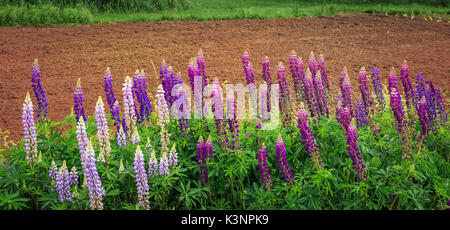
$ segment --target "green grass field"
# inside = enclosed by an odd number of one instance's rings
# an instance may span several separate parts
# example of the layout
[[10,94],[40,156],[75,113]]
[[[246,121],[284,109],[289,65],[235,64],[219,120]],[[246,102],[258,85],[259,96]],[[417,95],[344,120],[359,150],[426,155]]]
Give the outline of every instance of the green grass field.
[[95,0],[91,1],[83,0],[58,0],[54,1],[42,0],[0,0],[0,26],[33,26],[94,24],[116,22],[141,22],[171,20],[218,20],[241,19],[270,18],[287,18],[321,16],[332,16],[346,12],[361,12],[381,14],[397,14],[406,16],[417,15],[435,15],[445,20],[449,20],[450,8],[447,1],[437,0],[426,1],[420,0],[384,0],[382,7],[378,0],[364,0],[360,1],[350,0],[307,1],[303,0],[198,0],[127,0]]

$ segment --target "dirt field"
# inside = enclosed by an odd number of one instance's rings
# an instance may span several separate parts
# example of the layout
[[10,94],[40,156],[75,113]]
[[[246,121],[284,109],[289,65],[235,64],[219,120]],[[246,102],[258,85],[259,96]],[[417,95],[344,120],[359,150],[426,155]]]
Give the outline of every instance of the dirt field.
[[[0,128],[10,130],[13,140],[19,140],[22,134],[21,117],[21,110],[26,91],[32,92],[31,83],[31,68],[34,59],[38,57],[41,70],[42,84],[49,98],[49,118],[58,122],[69,114],[73,103],[73,93],[77,78],[81,78],[87,115],[93,115],[97,98],[105,95],[103,88],[103,75],[107,66],[111,67],[116,95],[122,104],[121,89],[125,76],[132,75],[137,68],[146,70],[149,87],[154,87],[161,83],[155,77],[151,63],[158,69],[162,59],[166,59],[176,72],[181,71],[187,81],[187,65],[190,58],[195,56],[200,48],[204,51],[206,59],[206,71],[209,76],[228,80],[234,83],[244,83],[245,79],[241,64],[241,55],[247,49],[254,64],[256,78],[261,81],[261,62],[266,55],[271,59],[272,76],[276,74],[276,62],[281,61],[288,62],[289,52],[294,49],[306,62],[310,50],[324,55],[332,89],[336,92],[339,73],[344,66],[348,68],[354,85],[352,89],[357,90],[357,73],[362,65],[369,69],[375,65],[380,69],[382,80],[387,78],[388,71],[393,65],[398,71],[403,60],[408,60],[411,76],[414,80],[418,72],[423,71],[426,79],[430,79],[448,95],[450,71],[450,22],[425,21],[420,17],[413,20],[404,17],[384,16],[373,16],[362,14],[349,14],[344,16],[317,18],[216,21],[172,21],[152,23],[129,23],[68,27],[40,27],[0,28]],[[33,102],[36,108],[35,98]]]

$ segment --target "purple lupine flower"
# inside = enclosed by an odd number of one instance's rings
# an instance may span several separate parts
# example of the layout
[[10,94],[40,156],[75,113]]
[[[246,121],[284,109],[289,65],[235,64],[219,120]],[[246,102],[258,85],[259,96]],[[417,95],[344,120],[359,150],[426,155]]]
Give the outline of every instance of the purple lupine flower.
[[322,160],[319,153],[318,145],[314,136],[309,127],[307,113],[305,109],[301,108],[298,112],[298,126],[299,130],[302,135],[302,143],[311,159],[313,163],[314,168],[318,170],[324,167],[322,163]]
[[161,126],[165,125],[165,123],[169,122],[169,112],[167,102],[164,97],[165,92],[162,85],[159,85],[156,96],[157,100],[157,108],[159,116],[159,123]]
[[54,161],[55,160],[52,160],[50,169],[49,169],[48,173],[49,177],[53,180],[56,180],[56,177],[59,169],[58,168]]
[[201,169],[200,170],[199,177],[202,186],[207,187],[208,185],[208,174],[206,160],[208,156],[208,148],[207,143],[205,143],[202,136],[200,136],[199,140],[196,146],[196,150],[197,154],[196,157],[197,165],[200,165]]
[[87,120],[85,113],[85,110],[83,104],[83,91],[82,91],[80,78],[78,78],[74,93],[74,112],[76,116],[76,121],[78,121],[80,116],[82,116],[85,122]]
[[141,123],[144,121],[149,121],[151,112],[153,111],[153,109],[149,97],[148,99],[147,88],[146,79],[144,70],[140,70],[142,71],[140,72],[137,70],[135,74],[136,80],[134,83],[133,87],[135,90],[136,96],[138,100],[139,106],[139,115],[138,122]]
[[206,150],[206,157],[211,158],[213,158],[213,146],[211,138],[211,137],[210,135],[205,143],[206,147],[205,146]]
[[97,136],[102,153],[100,154],[103,155],[107,160],[109,156],[111,149],[109,137],[109,129],[106,117],[105,116],[104,106],[101,95],[99,98],[96,105],[95,111],[97,130]]
[[205,68],[205,59],[203,51],[200,49],[197,55],[197,60],[196,58],[198,68],[199,70],[199,76],[202,76],[203,82],[203,87],[205,87],[208,83],[208,76],[206,75]]
[[317,70],[317,64],[315,59],[315,55],[313,51],[311,51],[310,54],[308,62],[308,66],[313,77],[316,76]]
[[85,177],[86,179],[86,184],[89,192],[90,202],[90,206],[92,210],[103,210],[103,204],[102,199],[105,194],[105,190],[102,188],[102,184],[100,180],[95,162],[96,162],[94,149],[93,149],[91,141],[89,141],[86,153],[81,155],[82,160],[81,160]]
[[398,89],[398,83],[397,78],[394,67],[392,67],[389,73],[388,80],[388,91],[390,95],[392,91],[394,91],[398,93],[399,101],[399,103],[403,111],[402,97],[401,99],[400,91]]
[[159,171],[160,175],[169,175],[169,164],[167,154],[164,150],[160,159],[159,167]]
[[280,88],[280,92],[279,103],[280,113],[284,115],[283,120],[283,124],[286,128],[287,127],[289,122],[290,122],[290,111],[289,113],[290,105],[290,92],[288,84],[286,80],[285,73],[285,68],[282,62],[279,62],[278,66],[277,67],[277,77]]
[[29,92],[27,92],[23,106],[22,115],[22,120],[24,135],[24,141],[26,156],[26,160],[28,164],[33,163],[37,163],[37,149],[38,147],[36,130],[33,113],[34,112],[32,103]]
[[402,83],[405,95],[406,103],[406,105],[408,109],[412,107],[412,105],[414,105],[416,104],[414,95],[415,95],[414,89],[412,86],[409,76],[409,68],[407,64],[407,63],[406,59],[402,64],[401,66],[400,73],[400,79]]
[[134,126],[134,127],[130,140],[132,144],[138,144],[140,141],[140,137],[137,126]]
[[194,88],[194,77],[196,76],[200,76],[199,71],[197,64],[196,59],[191,58],[188,65],[188,74],[191,86],[191,89],[193,92]]
[[386,103],[385,100],[383,92],[383,87],[381,81],[379,77],[379,71],[377,67],[373,67],[372,69],[372,73],[371,77],[372,83],[374,90],[378,103],[378,110],[380,111],[384,111]]
[[427,110],[428,116],[430,123],[431,129],[435,132],[437,131],[439,124],[437,119],[437,115],[438,109],[436,106],[436,94],[435,96],[436,91],[433,85],[432,81],[426,81],[425,83],[429,86],[427,87],[426,88],[425,94],[425,98],[427,101]]
[[337,121],[341,124],[345,131],[347,131],[351,119],[350,115],[350,111],[347,107],[343,107],[344,101],[343,103],[343,99],[341,93],[339,93],[337,94],[336,103],[336,117]]
[[168,165],[171,166],[176,167],[178,164],[178,154],[175,147],[175,143],[174,143],[169,153],[168,158]]
[[327,91],[330,91],[329,81],[328,80],[328,76],[326,71],[324,58],[323,54],[320,54],[318,60],[317,65],[319,70],[321,74],[323,85]]
[[127,145],[127,140],[125,132],[123,128],[123,125],[121,124],[119,124],[119,129],[117,133],[117,145],[118,147],[122,147]]
[[57,173],[55,181],[56,181],[55,188],[58,193],[60,202],[68,201],[72,201],[72,196],[70,192],[70,183],[71,179],[69,175],[69,173],[66,166],[66,162],[64,160],[63,164]]
[[347,149],[350,156],[352,160],[354,168],[357,174],[358,181],[359,181],[363,178],[367,180],[368,179],[367,172],[367,171],[360,153],[358,148],[357,137],[357,131],[354,123],[353,119],[347,131]]
[[342,107],[345,107],[349,109],[350,115],[352,117],[354,117],[354,113],[352,104],[351,89],[351,84],[346,67],[345,66],[342,72],[341,71],[340,80],[340,86],[341,92],[343,99],[344,106]]
[[301,67],[300,63],[296,53],[293,49],[290,54],[289,61],[289,66],[294,85],[294,90],[297,97],[297,100],[300,100],[305,97],[303,95],[304,74],[303,67],[303,62]]
[[379,124],[375,124],[374,126],[373,133],[373,134],[376,138],[377,134],[379,134],[381,132],[380,125]]
[[155,151],[153,150],[152,149],[150,160],[149,158],[148,169],[148,173],[150,178],[156,177],[158,174],[159,169],[158,162],[155,155]]
[[267,152],[266,147],[264,143],[262,143],[262,147],[263,148],[259,149],[258,158],[258,165],[260,173],[262,183],[264,187],[264,189],[268,189],[272,188],[270,172],[268,168],[267,161]]
[[121,123],[120,116],[120,110],[119,106],[118,101],[115,96],[113,89],[112,78],[111,72],[109,67],[107,67],[104,78],[104,90],[106,94],[106,97],[112,117],[114,121],[114,126],[116,126],[118,131],[119,129],[119,124]]
[[281,134],[279,134],[276,144],[276,160],[285,180],[288,184],[294,184],[295,177],[294,176],[289,165],[288,165],[286,157],[286,151],[283,139],[282,138]]
[[415,84],[416,82],[415,95],[415,99],[416,105],[415,103],[416,109],[417,111],[418,109],[418,103],[422,98],[425,94],[426,89],[425,86],[423,72],[419,72],[416,78]]
[[247,51],[246,50],[242,56],[242,59],[243,67],[246,77],[246,84],[254,84],[255,82],[253,68],[252,64],[249,61],[250,58]]
[[267,97],[267,110],[269,113],[271,108],[270,103],[270,96],[272,80],[270,72],[270,61],[268,57],[266,56],[262,64],[262,73],[263,79],[267,85],[268,86]]
[[89,142],[86,131],[86,125],[84,121],[85,120],[80,119],[77,124],[76,135],[77,133],[78,146],[81,157],[81,161],[82,161],[86,158],[84,156],[86,152]]
[[132,89],[132,82],[129,76],[127,76],[123,85],[122,92],[123,90],[124,106],[124,118],[126,125],[126,130],[124,130],[126,133],[127,137],[131,138],[132,133],[134,129],[134,126],[136,126],[136,120],[137,120],[135,111],[134,106],[135,106]]
[[319,117],[325,115],[326,115],[327,119],[329,117],[329,113],[326,95],[322,84],[322,80],[320,71],[317,71],[317,73],[314,79],[316,92],[316,97],[318,106],[317,111],[320,111],[319,116]]
[[[184,100],[184,104],[181,105],[179,109],[181,111],[176,111],[180,114],[186,113],[189,111],[184,111],[190,109],[184,106],[184,105],[188,104],[185,91],[182,87],[179,87],[177,88],[178,92],[177,97],[176,95],[174,100],[176,101],[180,99],[183,100]],[[179,116],[182,117],[178,119],[180,127],[180,132],[181,130],[182,137],[186,138],[187,137],[185,133],[186,129],[189,128],[189,120],[185,118],[183,117],[185,116]],[[182,75],[181,77],[181,72],[178,72],[176,76],[176,80],[175,85],[179,84],[183,84]]]
[[77,170],[75,166],[73,166],[71,170],[69,175],[70,179],[69,182],[70,180],[69,184],[72,185],[77,185],[78,183],[78,174]]
[[224,116],[224,109],[222,95],[222,90],[220,86],[220,84],[217,78],[215,78],[212,84],[213,88],[211,93],[213,102],[214,102],[211,107],[211,108],[214,118],[216,129],[216,133],[219,139],[221,146],[225,149],[229,147],[229,140],[227,134],[226,128],[226,124],[223,118]]
[[[373,105],[373,101],[368,88],[367,83],[367,73],[365,67],[362,67],[359,73],[359,87],[361,95],[362,103],[364,107],[365,113],[367,115],[368,115],[370,110],[371,110]],[[360,127],[359,124],[358,127]]]
[[441,95],[440,88],[436,88],[435,91],[435,96],[436,108],[437,108],[440,119],[440,122],[441,126],[445,126],[447,124],[448,120],[448,115],[445,109],[444,108],[444,102]]
[[361,128],[362,127],[367,127],[368,125],[368,115],[367,110],[362,99],[361,99],[357,101],[355,108],[355,115],[357,127]]
[[138,145],[136,149],[134,161],[134,168],[136,185],[137,189],[138,199],[138,207],[141,207],[147,210],[151,209],[150,208],[149,203],[149,187],[147,178],[147,174],[144,165],[144,157],[140,147],[140,145]]
[[396,123],[395,125],[399,133],[403,132],[402,131],[402,129],[406,121],[405,120],[405,116],[402,108],[400,102],[400,96],[397,90],[396,89],[392,89],[390,93],[390,105],[392,109]]
[[239,150],[240,146],[239,131],[240,133],[239,126],[239,122],[237,118],[237,105],[236,98],[231,98],[231,97],[227,99],[227,109],[229,108],[233,108],[233,113],[231,117],[227,117],[228,125],[230,134],[231,134],[230,146],[233,153],[237,153]]
[[422,140],[426,140],[428,136],[430,129],[430,123],[427,114],[427,102],[425,99],[425,97],[421,97],[423,98],[419,101],[419,106],[418,115],[420,123],[422,128],[419,138]]
[[305,96],[305,100],[308,106],[308,109],[312,118],[313,118],[318,115],[318,113],[316,104],[317,99],[314,92],[314,88],[313,79],[310,71],[309,68],[308,68],[306,72],[305,81],[305,90],[304,88]]
[[41,83],[40,72],[38,61],[38,59],[35,59],[35,60],[32,67],[32,78],[31,83],[32,81],[32,86],[37,102],[38,107],[37,116],[38,120],[41,120],[47,115],[48,111],[48,99],[45,92],[42,87]]

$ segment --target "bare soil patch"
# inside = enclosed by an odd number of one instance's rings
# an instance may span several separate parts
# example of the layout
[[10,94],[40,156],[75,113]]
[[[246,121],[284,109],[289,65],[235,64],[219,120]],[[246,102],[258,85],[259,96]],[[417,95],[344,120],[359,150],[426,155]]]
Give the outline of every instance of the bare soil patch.
[[103,75],[107,66],[111,67],[116,95],[122,104],[122,95],[121,90],[124,78],[128,75],[132,76],[136,69],[145,69],[150,88],[154,88],[161,83],[153,71],[152,60],[158,71],[160,62],[164,59],[173,67],[176,72],[180,71],[187,82],[187,65],[190,58],[195,56],[200,48],[204,51],[206,59],[206,71],[209,76],[235,83],[245,83],[245,77],[241,64],[241,55],[247,49],[254,64],[256,79],[261,82],[261,63],[266,55],[271,59],[272,76],[276,74],[276,65],[279,61],[288,62],[289,52],[294,49],[306,62],[310,51],[324,55],[332,89],[336,93],[339,73],[345,65],[348,69],[356,92],[358,72],[362,65],[369,70],[375,65],[380,69],[382,80],[386,79],[390,68],[395,66],[398,71],[403,60],[407,60],[410,67],[411,78],[415,79],[418,72],[424,72],[425,79],[430,79],[447,94],[449,87],[450,65],[450,22],[425,21],[421,18],[410,19],[405,17],[383,16],[376,16],[364,14],[349,14],[345,16],[315,18],[213,21],[170,21],[150,23],[123,23],[83,26],[51,27],[28,27],[0,28],[0,128],[10,130],[13,140],[20,140],[22,134],[21,117],[22,106],[26,91],[32,92],[31,83],[31,67],[34,59],[38,57],[41,70],[42,84],[49,98],[49,118],[58,122],[68,115],[73,104],[73,93],[77,78],[81,78],[87,115],[93,115],[97,98],[105,95],[103,85]]

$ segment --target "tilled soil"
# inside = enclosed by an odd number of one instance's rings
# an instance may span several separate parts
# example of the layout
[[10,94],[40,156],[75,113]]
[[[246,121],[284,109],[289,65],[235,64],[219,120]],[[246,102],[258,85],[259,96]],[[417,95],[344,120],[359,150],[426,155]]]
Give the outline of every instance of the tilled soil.
[[[148,83],[153,90],[160,83],[152,68],[152,61],[157,71],[163,58],[172,66],[176,72],[181,71],[184,80],[187,81],[187,66],[189,59],[195,56],[199,49],[203,49],[206,60],[206,72],[212,78],[226,79],[232,83],[245,83],[245,78],[240,57],[245,50],[249,52],[257,80],[261,82],[261,63],[266,55],[271,59],[272,78],[276,81],[276,64],[280,61],[285,62],[289,74],[288,62],[289,52],[294,49],[306,64],[310,51],[324,55],[332,91],[336,93],[339,74],[344,66],[348,68],[353,86],[353,92],[357,90],[358,71],[364,65],[369,72],[374,65],[380,69],[382,81],[386,80],[391,67],[399,68],[403,60],[408,60],[412,81],[419,72],[424,72],[425,79],[431,80],[447,94],[449,89],[450,25],[447,21],[425,21],[421,16],[414,19],[390,16],[376,16],[364,14],[348,14],[344,16],[313,18],[212,21],[170,21],[150,23],[123,23],[83,26],[51,27],[28,27],[0,28],[0,130],[10,130],[12,140],[20,140],[22,134],[21,115],[22,106],[27,90],[32,94],[31,81],[31,69],[34,59],[38,58],[41,71],[42,84],[49,98],[49,109],[48,118],[58,122],[68,115],[73,104],[73,94],[77,78],[81,78],[87,115],[93,115],[98,96],[104,96],[103,78],[106,67],[111,66],[115,95],[122,104],[121,90],[124,78],[128,75],[131,77],[136,69],[145,69]],[[33,103],[36,109],[36,102],[33,96]]]

